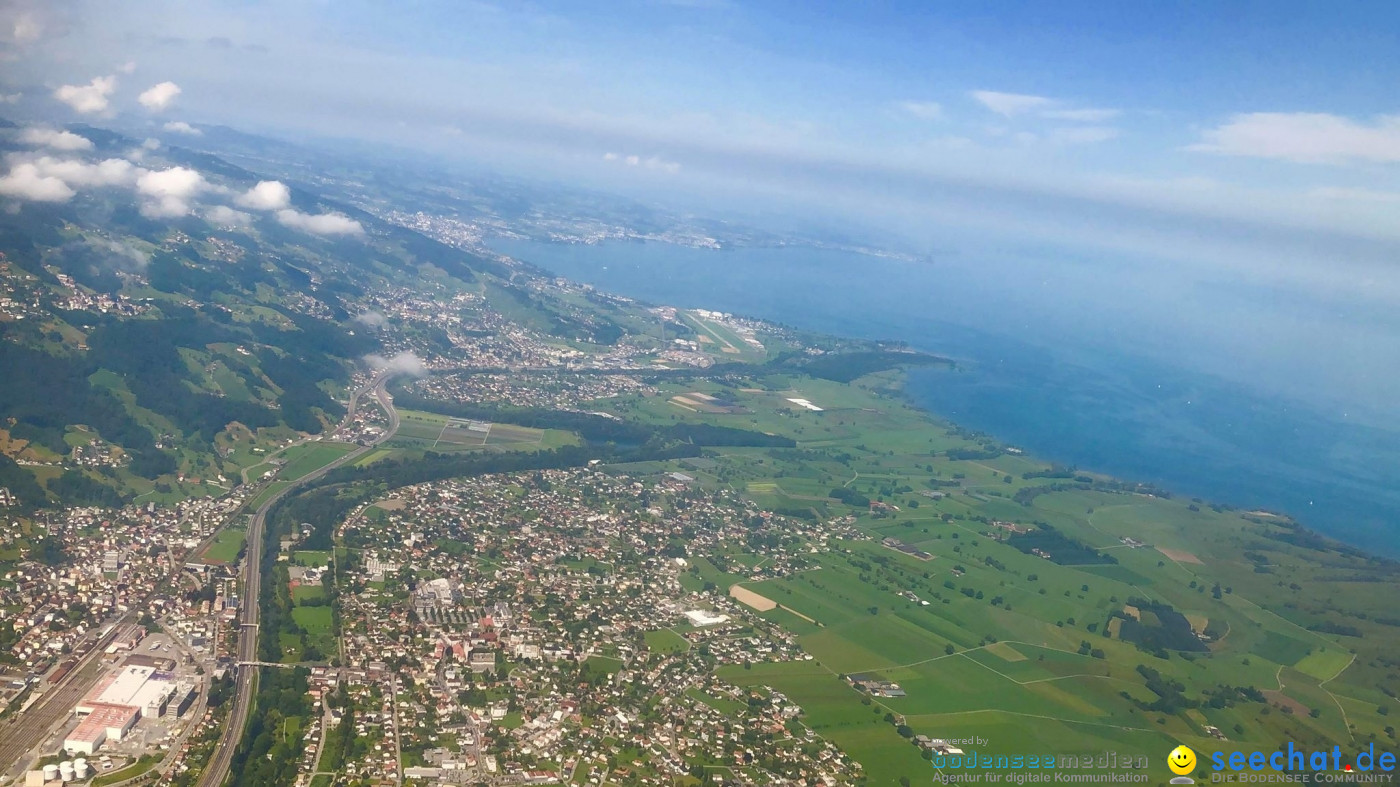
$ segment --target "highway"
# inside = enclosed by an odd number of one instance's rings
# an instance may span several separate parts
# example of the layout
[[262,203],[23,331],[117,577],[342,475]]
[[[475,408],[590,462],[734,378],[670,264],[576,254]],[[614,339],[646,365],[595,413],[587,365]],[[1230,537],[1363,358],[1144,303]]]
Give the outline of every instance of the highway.
[[[259,593],[261,586],[261,557],[264,546],[263,530],[267,513],[275,503],[291,492],[322,477],[331,470],[360,458],[394,435],[399,426],[399,417],[385,388],[391,372],[381,371],[366,385],[352,394],[346,416],[346,422],[353,416],[363,394],[371,392],[388,417],[390,425],[377,439],[303,477],[269,498],[254,513],[247,532],[247,552],[243,567],[243,594],[237,650],[237,662],[253,662],[258,660]],[[223,734],[198,782],[199,787],[220,787],[227,777],[233,755],[237,749],[251,710],[256,669],[244,667],[237,670],[236,690]]]

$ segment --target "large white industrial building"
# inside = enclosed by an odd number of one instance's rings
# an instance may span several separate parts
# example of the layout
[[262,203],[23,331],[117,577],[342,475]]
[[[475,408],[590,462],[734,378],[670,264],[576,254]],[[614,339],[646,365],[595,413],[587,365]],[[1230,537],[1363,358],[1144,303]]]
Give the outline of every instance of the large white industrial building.
[[182,710],[186,704],[185,699],[194,691],[192,686],[177,683],[172,674],[149,666],[127,664],[109,675],[75,706],[75,714],[83,720],[64,740],[64,749],[76,753],[91,754],[107,740],[121,740],[141,718],[152,718],[164,716],[173,699]]

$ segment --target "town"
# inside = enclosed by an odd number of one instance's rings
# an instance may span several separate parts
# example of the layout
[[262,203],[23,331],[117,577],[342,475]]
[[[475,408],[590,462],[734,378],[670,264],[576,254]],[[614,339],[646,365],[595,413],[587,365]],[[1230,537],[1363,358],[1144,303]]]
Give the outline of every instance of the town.
[[602,783],[628,774],[636,784],[668,784],[675,775],[721,773],[725,780],[759,784],[777,777],[832,784],[849,780],[857,766],[797,721],[801,709],[777,692],[740,689],[714,677],[716,665],[808,659],[792,636],[691,572],[680,543],[717,551],[753,543],[771,543],[755,579],[801,570],[811,549],[822,549],[827,535],[768,515],[730,495],[699,492],[670,477],[641,479],[580,469],[411,486],[358,510],[337,530],[334,565],[299,566],[322,558],[288,545],[291,582],[316,582],[331,572],[340,612],[338,651],[345,686],[323,683],[323,696],[335,688],[349,699],[337,713],[357,727],[347,773],[376,778],[423,778],[469,783],[499,775],[519,783],[572,782]]

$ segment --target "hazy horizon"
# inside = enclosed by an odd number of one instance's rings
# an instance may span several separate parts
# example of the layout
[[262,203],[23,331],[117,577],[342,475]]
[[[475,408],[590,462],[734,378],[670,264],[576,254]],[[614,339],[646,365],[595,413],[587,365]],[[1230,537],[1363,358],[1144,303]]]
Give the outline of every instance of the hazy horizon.
[[1077,345],[1110,343],[1334,410],[1338,417],[1396,424],[1391,403],[1400,397],[1400,287],[1397,171],[1400,129],[1393,98],[1395,9],[1355,4],[1324,10],[1302,4],[1234,7],[1229,13],[1141,8],[1132,13],[1101,4],[885,4],[863,11],[827,5],[689,0],[609,4],[353,3],[103,3],[16,1],[0,10],[5,69],[0,113],[43,128],[69,122],[108,123],[198,148],[203,123],[311,139],[330,137],[408,149],[501,172],[576,184],[726,216],[798,216],[926,254],[961,282],[978,287],[990,308],[1034,318],[1042,338]]

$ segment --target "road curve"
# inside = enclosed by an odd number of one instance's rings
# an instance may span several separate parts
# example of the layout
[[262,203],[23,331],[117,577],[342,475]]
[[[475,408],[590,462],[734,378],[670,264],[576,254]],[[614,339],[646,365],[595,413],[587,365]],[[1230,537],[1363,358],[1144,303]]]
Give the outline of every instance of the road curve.
[[[371,392],[388,417],[390,425],[378,438],[292,483],[265,501],[255,512],[249,525],[246,542],[248,547],[244,563],[244,589],[238,637],[237,660],[241,662],[257,661],[261,559],[266,514],[275,503],[296,489],[322,477],[330,471],[363,456],[394,435],[399,426],[399,417],[385,388],[391,373],[382,370],[365,386],[352,394],[346,420],[353,416],[363,394]],[[236,687],[229,716],[220,740],[198,782],[198,787],[220,787],[227,777],[233,754],[237,749],[246,725],[252,702],[255,668],[242,667],[237,670]]]

